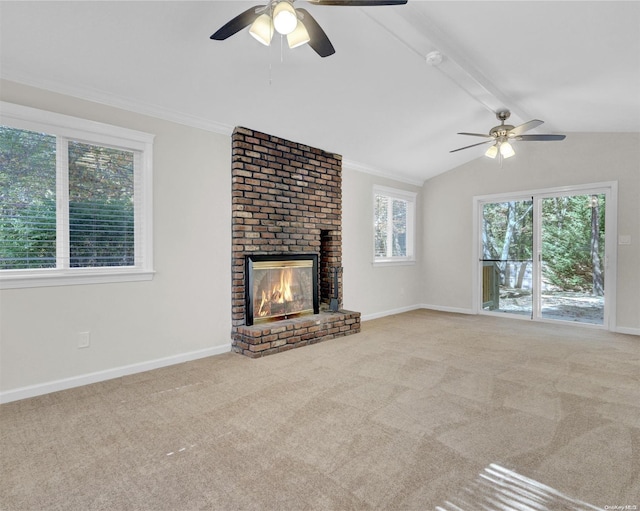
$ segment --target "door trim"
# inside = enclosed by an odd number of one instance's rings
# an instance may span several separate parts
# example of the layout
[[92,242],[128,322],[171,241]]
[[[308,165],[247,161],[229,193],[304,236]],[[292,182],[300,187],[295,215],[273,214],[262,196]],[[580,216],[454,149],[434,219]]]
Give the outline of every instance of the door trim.
[[[531,321],[531,318],[483,310],[481,293],[482,277],[478,263],[482,249],[482,239],[480,232],[481,207],[488,202],[502,202],[510,200],[534,199],[534,213],[540,198],[568,194],[588,194],[592,192],[606,193],[605,216],[605,291],[606,295],[605,306],[604,324],[600,325],[572,322],[565,323],[590,328],[606,329],[612,331],[616,331],[617,244],[618,181],[612,181],[566,186],[483,195],[473,197],[473,233],[471,261],[472,267],[472,310],[474,314],[483,314]],[[534,321],[556,323],[563,321],[536,317]],[[534,225],[534,245],[536,245],[535,231],[539,226]],[[538,254],[534,251],[534,258]]]

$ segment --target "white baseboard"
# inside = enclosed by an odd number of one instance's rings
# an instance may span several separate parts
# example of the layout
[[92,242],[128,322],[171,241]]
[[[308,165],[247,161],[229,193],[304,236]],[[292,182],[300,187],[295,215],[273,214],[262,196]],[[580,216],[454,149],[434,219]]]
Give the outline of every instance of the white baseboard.
[[364,315],[361,316],[361,321],[367,321],[384,317],[388,316],[402,313],[422,308],[418,303],[417,305],[413,305],[396,309],[395,309]]
[[[422,304],[415,308],[420,308],[434,310],[438,311],[447,312],[466,314],[478,314],[471,309],[448,307],[436,305]],[[611,330],[614,332],[632,335],[640,335],[640,328],[620,327],[615,327]],[[522,319],[529,320],[527,318],[514,315],[508,319]],[[508,316],[504,316],[505,318]]]
[[411,311],[421,309],[426,309],[446,312],[466,314],[476,314],[470,309],[448,307],[425,304],[417,304],[409,306],[365,315],[361,316],[361,321],[366,321]]
[[614,327],[614,331],[618,333],[634,335],[640,336],[640,328],[619,327]]
[[82,375],[6,391],[0,393],[0,403],[6,403],[38,396],[120,377],[142,372],[225,353],[231,351],[231,344],[229,343],[201,350],[119,367]]
[[427,304],[420,304],[420,308],[438,311],[455,313],[473,315],[477,313],[471,309],[466,308],[450,307],[437,305]]

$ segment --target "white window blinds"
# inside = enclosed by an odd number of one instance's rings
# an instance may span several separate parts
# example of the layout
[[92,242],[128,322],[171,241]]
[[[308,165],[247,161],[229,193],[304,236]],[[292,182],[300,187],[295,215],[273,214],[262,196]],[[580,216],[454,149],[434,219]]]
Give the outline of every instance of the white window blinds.
[[153,135],[1,102],[0,138],[0,288],[110,281],[147,280],[152,275],[151,208],[151,168]]

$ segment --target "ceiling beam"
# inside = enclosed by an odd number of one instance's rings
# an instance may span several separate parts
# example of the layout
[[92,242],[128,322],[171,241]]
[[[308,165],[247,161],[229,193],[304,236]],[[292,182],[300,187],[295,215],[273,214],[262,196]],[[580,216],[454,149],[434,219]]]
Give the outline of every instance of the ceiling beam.
[[417,6],[410,3],[392,10],[394,16],[390,16],[390,10],[382,14],[378,11],[363,9],[363,13],[412,52],[428,63],[427,55],[435,51],[439,52],[442,57],[442,62],[431,64],[462,90],[486,109],[494,113],[503,110],[510,110],[513,118],[522,122],[533,117],[490,80],[463,53],[457,46],[454,37],[440,29],[435,22],[426,15],[419,1]]

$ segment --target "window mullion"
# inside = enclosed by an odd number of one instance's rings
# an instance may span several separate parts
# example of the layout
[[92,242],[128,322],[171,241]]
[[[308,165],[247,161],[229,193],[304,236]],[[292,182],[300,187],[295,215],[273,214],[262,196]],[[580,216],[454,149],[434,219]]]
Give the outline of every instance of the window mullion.
[[59,269],[67,269],[70,267],[69,204],[69,187],[68,164],[68,139],[58,136],[56,139],[56,239],[56,258],[57,262],[56,267]]

